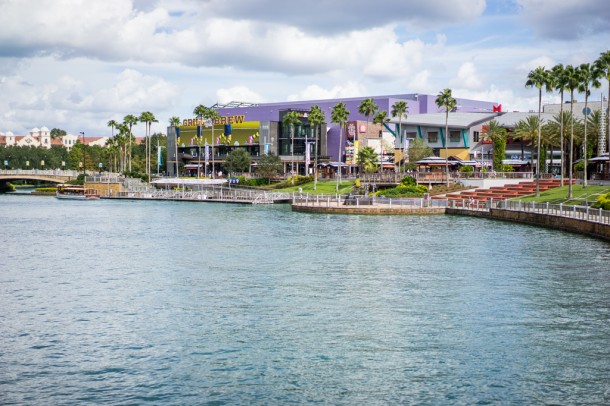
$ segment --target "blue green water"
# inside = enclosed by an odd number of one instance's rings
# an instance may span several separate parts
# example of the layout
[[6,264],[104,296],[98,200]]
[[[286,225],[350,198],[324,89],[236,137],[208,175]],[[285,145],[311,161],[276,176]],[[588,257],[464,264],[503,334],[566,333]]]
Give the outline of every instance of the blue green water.
[[574,234],[482,219],[448,216],[353,216],[292,213],[286,205],[250,206],[198,203],[123,201],[61,201],[46,197],[0,196],[0,404],[118,404],[209,405],[314,403],[345,404],[610,404],[610,244]]

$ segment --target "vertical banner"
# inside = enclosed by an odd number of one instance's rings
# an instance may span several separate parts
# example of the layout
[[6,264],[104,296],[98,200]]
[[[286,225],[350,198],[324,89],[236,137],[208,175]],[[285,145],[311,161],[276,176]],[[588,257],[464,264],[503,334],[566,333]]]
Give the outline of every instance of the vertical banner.
[[311,143],[306,143],[305,160],[305,165],[308,167],[310,164],[310,147]]
[[357,164],[359,148],[359,140],[357,140],[354,142],[353,159],[353,164]]
[[162,159],[161,148],[158,148],[157,151],[157,166],[160,167],[161,167],[162,163]]

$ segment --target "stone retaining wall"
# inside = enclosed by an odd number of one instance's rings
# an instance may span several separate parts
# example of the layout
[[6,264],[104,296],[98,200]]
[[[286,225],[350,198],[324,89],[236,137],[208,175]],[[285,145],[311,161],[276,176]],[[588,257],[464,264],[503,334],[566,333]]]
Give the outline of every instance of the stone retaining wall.
[[346,214],[386,215],[437,215],[445,213],[445,208],[432,208],[426,207],[422,208],[414,207],[393,207],[357,206],[359,207],[351,206],[329,206],[310,206],[294,204],[291,207],[294,212],[321,213]]
[[463,215],[487,218],[506,221],[516,222],[582,234],[610,241],[610,225],[597,223],[584,220],[565,217],[555,216],[539,213],[501,209],[492,209],[489,211],[480,211],[464,209],[446,208],[446,214]]

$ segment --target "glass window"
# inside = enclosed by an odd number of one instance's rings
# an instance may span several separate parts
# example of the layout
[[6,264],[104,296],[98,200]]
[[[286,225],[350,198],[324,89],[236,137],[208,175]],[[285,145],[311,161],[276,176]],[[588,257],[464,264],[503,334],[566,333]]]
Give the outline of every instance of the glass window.
[[427,134],[429,144],[430,143],[434,143],[438,142],[438,132],[428,132]]
[[473,134],[473,142],[479,142],[480,140],[480,133],[478,131],[474,131]]
[[450,142],[460,142],[460,135],[461,135],[459,130],[457,131],[450,131]]

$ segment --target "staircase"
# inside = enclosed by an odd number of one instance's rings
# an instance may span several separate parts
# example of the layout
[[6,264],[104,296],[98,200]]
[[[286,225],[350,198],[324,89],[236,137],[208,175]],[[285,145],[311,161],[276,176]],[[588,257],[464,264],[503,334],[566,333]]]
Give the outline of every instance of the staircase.
[[[536,185],[535,181],[524,181],[517,184],[512,184],[501,186],[494,186],[488,189],[478,189],[463,191],[458,193],[448,194],[444,196],[433,196],[432,199],[444,199],[460,201],[464,200],[467,201],[473,200],[479,202],[487,201],[492,199],[499,200],[510,199],[535,194],[536,189]],[[541,179],[539,186],[540,193],[553,188],[560,187],[561,183],[560,179]],[[569,180],[565,179],[563,184],[568,184]],[[571,184],[575,184],[574,179]]]

